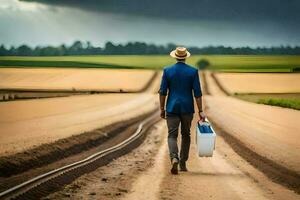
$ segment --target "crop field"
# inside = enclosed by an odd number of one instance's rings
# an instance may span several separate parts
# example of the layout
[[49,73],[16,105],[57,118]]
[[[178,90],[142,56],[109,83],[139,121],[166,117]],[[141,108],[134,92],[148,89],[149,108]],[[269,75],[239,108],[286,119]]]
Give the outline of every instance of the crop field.
[[[137,69],[135,68],[144,69],[159,69],[172,64],[175,60],[167,56],[154,55],[152,56],[122,56],[103,55],[99,56],[70,56],[48,57],[0,57],[0,67],[60,67],[93,68],[100,68]],[[194,65],[201,59],[205,59],[209,61],[211,69],[228,72],[291,72],[300,70],[300,56],[259,56],[227,55],[192,55],[188,60],[188,64]]]

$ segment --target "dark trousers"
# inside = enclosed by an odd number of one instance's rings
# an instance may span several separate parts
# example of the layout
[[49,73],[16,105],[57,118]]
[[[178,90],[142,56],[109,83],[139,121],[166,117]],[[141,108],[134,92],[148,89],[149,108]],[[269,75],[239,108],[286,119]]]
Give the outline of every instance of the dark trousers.
[[[171,161],[174,158],[178,158],[179,160],[183,162],[187,161],[189,156],[190,142],[190,131],[191,123],[193,118],[193,114],[175,114],[167,113],[167,120],[166,118],[168,129],[168,144]],[[178,149],[177,142],[179,125],[181,125],[181,140],[180,157],[178,157]]]

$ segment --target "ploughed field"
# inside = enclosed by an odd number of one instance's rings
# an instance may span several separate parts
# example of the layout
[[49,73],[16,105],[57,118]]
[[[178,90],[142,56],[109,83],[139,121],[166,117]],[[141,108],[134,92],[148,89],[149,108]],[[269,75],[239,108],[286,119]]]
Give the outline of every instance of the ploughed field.
[[[0,155],[6,155],[23,151],[37,145],[48,143],[87,131],[131,118],[152,111],[157,105],[157,99],[155,93],[158,89],[160,75],[156,76],[154,71],[150,70],[106,69],[76,69],[54,68],[2,68],[0,71],[0,89],[34,90],[35,89],[47,92],[49,90],[55,91],[64,90],[78,91],[85,90],[94,90],[104,92],[114,92],[109,94],[82,95],[66,97],[7,102],[0,102]],[[122,92],[135,92],[134,94],[124,93]]]
[[1,129],[0,134],[0,156],[12,154],[23,151],[42,144],[55,142],[59,139],[65,138],[83,133],[94,129],[103,127],[113,123],[126,120],[151,111],[157,107],[156,102],[157,98],[152,94],[99,94],[95,95],[80,95],[67,97],[33,100],[6,102],[0,103],[0,125]]
[[148,82],[153,75],[155,71],[147,70],[139,70],[117,69],[77,69],[55,68],[0,68],[0,89],[36,90],[68,91],[89,91],[93,90],[100,91],[123,92],[138,91],[145,87]]
[[[82,68],[105,68],[148,69],[160,69],[173,63],[173,59],[166,55],[140,56],[133,55],[131,56],[120,56],[102,55],[100,56],[70,56],[48,57],[0,57],[0,67],[66,67],[75,68],[73,67]],[[188,60],[188,64],[194,65],[201,59],[205,59],[209,61],[211,68],[222,71],[233,72],[283,72],[300,71],[300,56],[255,56],[251,55],[247,56],[241,55],[193,55]]]

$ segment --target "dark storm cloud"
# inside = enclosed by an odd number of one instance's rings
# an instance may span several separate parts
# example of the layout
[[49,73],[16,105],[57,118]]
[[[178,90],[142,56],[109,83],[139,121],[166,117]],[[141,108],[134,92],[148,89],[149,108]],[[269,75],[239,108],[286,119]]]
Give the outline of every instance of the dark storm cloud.
[[75,7],[81,9],[99,12],[107,12],[158,17],[164,18],[191,19],[225,20],[232,20],[236,21],[243,20],[251,21],[258,20],[264,20],[281,22],[300,23],[300,0],[126,0],[57,0],[34,0],[42,3],[61,6]]
[[57,45],[62,43],[70,44],[76,40],[89,41],[97,45],[104,45],[106,41],[112,41],[118,43],[124,43],[130,41],[144,41],[149,43],[164,44],[171,42],[184,45],[193,46],[223,45],[228,46],[259,46],[300,45],[300,0],[215,0],[95,0],[22,0],[0,0],[0,44],[11,45],[29,44],[34,45]]

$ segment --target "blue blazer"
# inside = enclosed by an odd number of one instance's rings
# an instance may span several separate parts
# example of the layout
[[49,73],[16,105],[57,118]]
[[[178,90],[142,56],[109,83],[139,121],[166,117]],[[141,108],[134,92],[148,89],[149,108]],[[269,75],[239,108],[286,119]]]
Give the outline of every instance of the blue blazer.
[[198,70],[182,62],[178,62],[172,66],[164,68],[162,79],[160,87],[160,94],[166,96],[168,95],[166,109],[167,113],[182,114],[187,114],[194,113],[194,105],[193,96],[197,98],[202,96],[201,88],[199,79]]

